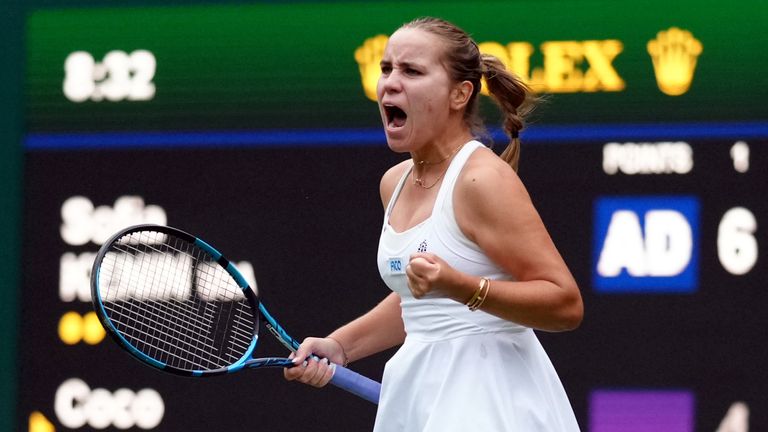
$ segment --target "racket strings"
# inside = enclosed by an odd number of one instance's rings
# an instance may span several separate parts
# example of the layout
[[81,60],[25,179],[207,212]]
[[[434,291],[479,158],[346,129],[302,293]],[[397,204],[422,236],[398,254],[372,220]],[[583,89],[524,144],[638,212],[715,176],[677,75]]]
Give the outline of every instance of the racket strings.
[[105,255],[99,274],[100,293],[107,314],[118,332],[139,351],[156,360],[179,369],[192,370],[211,370],[225,367],[240,359],[247,353],[253,339],[256,321],[251,307],[233,278],[204,251],[183,239],[159,232],[134,232],[117,241]]
[[[194,339],[195,335],[203,335],[205,330],[210,331],[210,327],[191,332],[183,329],[194,329],[190,325],[200,321],[194,318],[201,316],[186,303],[179,303],[172,300],[156,305],[153,293],[160,293],[159,298],[170,299],[187,295],[188,290],[175,292],[173,287],[182,287],[188,277],[187,266],[178,266],[183,271],[174,271],[167,259],[151,261],[140,259],[138,271],[130,267],[124,269],[129,276],[128,285],[121,284],[122,280],[118,279],[118,287],[136,287],[127,293],[143,303],[131,302],[121,311],[128,320],[122,320],[125,325],[123,333],[131,336],[139,349],[154,358],[161,359],[165,355],[178,355],[167,350],[170,349],[189,358],[206,361],[187,348],[200,348],[200,344]],[[143,243],[143,248],[134,247],[128,242],[126,248],[139,256],[157,258],[157,255],[146,255],[147,251],[163,254],[162,248],[157,248],[148,243]],[[148,263],[158,270],[151,275],[158,277],[159,285],[146,280]],[[182,252],[177,248],[166,245],[171,251]],[[179,321],[178,317],[184,317],[185,321]],[[135,264],[137,260],[132,260],[130,264]],[[147,291],[147,286],[155,289]],[[132,326],[131,322],[138,324]],[[155,344],[149,342],[160,342]]]

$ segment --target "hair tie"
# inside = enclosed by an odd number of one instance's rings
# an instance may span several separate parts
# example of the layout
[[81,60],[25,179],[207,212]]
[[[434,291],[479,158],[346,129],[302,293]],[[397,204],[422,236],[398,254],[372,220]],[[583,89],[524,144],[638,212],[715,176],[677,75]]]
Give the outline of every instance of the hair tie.
[[485,80],[490,80],[496,78],[498,72],[494,70],[493,71],[488,67],[484,64],[483,67],[482,71],[482,75],[487,79]]
[[490,68],[488,65],[488,55],[484,54],[480,52],[479,60],[481,73],[484,75],[490,72]]

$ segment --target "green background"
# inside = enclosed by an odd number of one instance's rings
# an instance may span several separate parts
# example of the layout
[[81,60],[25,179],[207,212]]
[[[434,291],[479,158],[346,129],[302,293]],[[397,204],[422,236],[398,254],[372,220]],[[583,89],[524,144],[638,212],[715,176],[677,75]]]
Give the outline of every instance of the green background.
[[[469,31],[478,42],[494,41],[503,44],[526,40],[536,49],[530,61],[533,69],[544,65],[540,45],[547,41],[620,40],[625,48],[611,63],[626,84],[624,91],[552,94],[537,117],[542,124],[728,121],[766,119],[768,108],[763,102],[768,95],[768,86],[761,85],[762,73],[768,64],[764,49],[768,42],[768,33],[761,29],[761,16],[768,18],[768,12],[757,2],[733,2],[723,9],[719,3],[695,1],[669,2],[532,1],[490,2],[350,2],[198,6],[182,9],[167,7],[37,11],[30,16],[27,32],[27,123],[30,132],[117,130],[183,130],[354,127],[379,127],[375,104],[365,98],[353,52],[369,37],[390,33],[404,22],[421,15],[435,15],[449,19]],[[137,49],[149,49],[157,58],[156,95],[151,101],[93,102],[72,103],[62,95],[63,63],[70,52],[86,50],[99,62],[112,49],[129,53]],[[667,96],[658,89],[647,44],[658,32],[675,26],[688,30],[703,44],[691,90],[681,96]],[[587,60],[578,67],[587,70]]]

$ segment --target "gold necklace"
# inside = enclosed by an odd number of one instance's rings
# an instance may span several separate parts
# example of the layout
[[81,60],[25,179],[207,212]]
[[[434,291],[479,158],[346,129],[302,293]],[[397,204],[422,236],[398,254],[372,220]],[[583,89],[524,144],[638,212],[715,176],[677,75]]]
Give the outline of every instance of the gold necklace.
[[430,189],[434,187],[443,177],[447,172],[447,171],[450,166],[450,163],[435,180],[434,182],[429,185],[426,185],[423,178],[419,177],[417,179],[415,172],[415,166],[431,165],[435,165],[440,164],[453,157],[464,144],[462,144],[457,147],[447,156],[439,161],[435,162],[431,162],[424,160],[419,161],[414,163],[414,167],[412,168],[411,173],[413,180],[414,185],[418,186],[424,189]]
[[435,180],[432,184],[428,185],[425,185],[423,179],[421,178],[416,178],[412,169],[412,173],[413,181],[414,185],[418,186],[424,189],[430,189],[433,187],[440,181],[447,171],[447,167]]

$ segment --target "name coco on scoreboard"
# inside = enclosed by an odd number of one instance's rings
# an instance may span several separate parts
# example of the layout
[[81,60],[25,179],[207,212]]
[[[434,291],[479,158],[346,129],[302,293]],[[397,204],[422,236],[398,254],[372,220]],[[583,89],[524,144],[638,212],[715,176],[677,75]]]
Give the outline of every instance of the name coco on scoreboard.
[[118,429],[127,429],[135,427],[142,429],[153,429],[159,425],[165,415],[165,404],[161,395],[154,388],[146,388],[136,391],[126,388],[120,388],[113,392],[103,388],[92,389],[86,382],[79,378],[70,378],[62,383],[58,388],[55,395],[54,410],[57,418],[63,426],[73,429],[78,429],[87,425],[95,429],[102,429],[112,426]]

